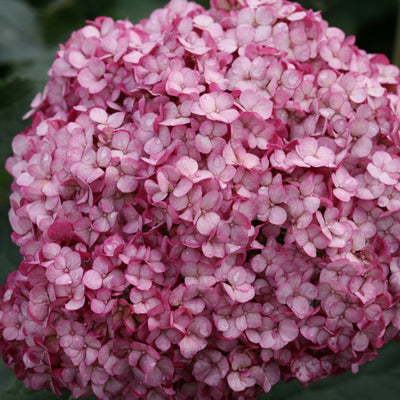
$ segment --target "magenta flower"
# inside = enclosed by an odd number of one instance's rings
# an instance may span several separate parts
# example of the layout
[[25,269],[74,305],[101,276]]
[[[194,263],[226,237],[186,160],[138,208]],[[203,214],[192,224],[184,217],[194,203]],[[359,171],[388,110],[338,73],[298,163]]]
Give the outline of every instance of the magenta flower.
[[303,385],[352,370],[373,358],[389,339],[400,337],[400,155],[398,149],[400,71],[383,56],[368,55],[339,29],[331,27],[319,15],[287,0],[212,0],[210,10],[185,0],[174,0],[138,24],[100,17],[72,34],[71,38],[58,52],[45,90],[32,101],[32,125],[15,137],[6,167],[13,178],[10,218],[14,238],[24,259],[0,290],[0,355],[29,388],[51,390],[58,395],[68,389],[75,398],[97,396],[99,400],[170,399],[254,399],[281,380],[298,379]]

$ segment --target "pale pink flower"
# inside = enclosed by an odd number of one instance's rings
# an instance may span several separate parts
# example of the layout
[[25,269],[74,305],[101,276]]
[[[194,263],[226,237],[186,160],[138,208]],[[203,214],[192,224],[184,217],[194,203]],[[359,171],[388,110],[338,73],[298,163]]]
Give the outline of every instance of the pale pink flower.
[[313,309],[311,305],[311,301],[316,299],[318,292],[317,288],[310,282],[301,283],[301,277],[295,274],[289,276],[287,280],[279,286],[276,292],[277,300],[283,304],[287,304],[293,311],[296,316],[300,319],[303,319],[309,316],[313,313]]
[[228,384],[234,392],[239,392],[244,390],[255,385],[257,381],[256,376],[259,372],[262,376],[263,372],[259,366],[254,366],[252,361],[251,356],[242,351],[238,350],[238,351],[230,354],[229,358],[232,366],[232,371],[228,374],[227,379]]
[[185,358],[191,358],[200,351],[204,349],[207,345],[207,337],[211,335],[212,329],[212,325],[210,321],[204,317],[200,316],[194,318],[192,322],[187,331],[186,335],[182,338],[178,344],[180,350],[182,354]]
[[18,340],[22,340],[26,337],[23,331],[23,320],[24,316],[17,307],[15,307],[7,311],[2,314],[2,319],[1,321],[4,326],[3,335],[4,339],[9,341]]
[[319,145],[318,141],[314,138],[311,137],[300,140],[298,145],[296,147],[296,152],[290,153],[291,161],[294,164],[298,166],[307,167],[333,166],[335,162],[335,156],[333,151],[329,148],[325,146]]
[[249,273],[244,269],[242,267],[236,266],[229,271],[228,276],[228,283],[223,283],[223,286],[228,295],[231,299],[240,303],[244,303],[250,300],[254,297],[255,293],[254,289],[251,283],[253,279],[252,274]]
[[332,174],[332,180],[335,186],[333,190],[334,195],[340,200],[345,202],[349,201],[351,197],[357,194],[357,190],[358,182],[356,179],[351,176],[345,167],[342,166],[338,168],[336,173]]
[[211,191],[205,194],[201,202],[199,211],[195,214],[194,220],[197,230],[203,235],[207,236],[211,234],[218,226],[220,222],[221,218],[217,212],[212,210],[216,210],[219,208],[218,206],[221,201],[221,195],[216,191]]
[[62,248],[60,253],[55,256],[54,263],[49,265],[46,271],[46,275],[50,282],[54,283],[56,285],[67,285],[76,286],[81,283],[82,278],[83,274],[83,269],[81,266],[81,259],[79,253],[73,251],[67,247]]
[[271,116],[273,108],[273,104],[271,100],[267,97],[260,94],[252,90],[248,89],[241,92],[239,99],[239,103],[240,107],[245,111],[253,112],[259,114],[263,119],[267,119]]
[[227,123],[231,123],[239,116],[239,112],[233,107],[234,103],[233,97],[229,94],[225,92],[219,92],[215,91],[207,94],[203,94],[200,98],[198,102],[193,104],[192,111],[194,114],[207,116],[207,118],[213,121],[219,121]]
[[301,382],[309,382],[314,380],[316,376],[317,376],[321,373],[322,365],[321,361],[305,353],[304,355],[295,360],[291,364],[291,369],[295,375],[297,379]]
[[200,75],[197,71],[194,71],[188,68],[184,68],[183,70],[175,70],[171,71],[168,77],[166,84],[166,90],[168,94],[174,96],[178,96],[182,94],[186,94],[190,95],[199,94],[205,90],[204,85],[199,85]]
[[400,157],[391,155],[383,151],[378,151],[373,154],[372,158],[372,162],[368,164],[367,169],[371,176],[377,179],[384,184],[389,185],[394,185],[398,182],[400,170]]
[[261,326],[257,329],[249,329],[246,331],[246,335],[251,342],[259,344],[261,348],[268,349],[279,350],[286,346],[290,342],[296,339],[299,333],[299,329],[294,321],[285,319],[278,323],[275,323],[270,317],[263,317]]
[[227,358],[220,352],[216,350],[205,350],[197,359],[193,367],[193,374],[197,380],[206,383],[211,386],[216,386],[222,382],[229,370],[229,364]]
[[98,59],[92,58],[87,62],[86,67],[79,72],[77,77],[78,81],[83,87],[88,89],[89,93],[95,94],[100,92],[107,86],[107,82],[104,78],[105,69],[105,65],[102,61]]

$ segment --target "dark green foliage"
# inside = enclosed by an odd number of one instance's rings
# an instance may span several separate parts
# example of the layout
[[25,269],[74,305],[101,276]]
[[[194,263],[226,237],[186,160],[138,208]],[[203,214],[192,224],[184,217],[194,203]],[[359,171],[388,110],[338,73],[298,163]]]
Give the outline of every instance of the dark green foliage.
[[321,10],[324,19],[328,20],[331,25],[339,27],[345,31],[348,35],[356,35],[357,39],[356,44],[369,52],[375,52],[384,53],[390,57],[393,50],[393,38],[395,34],[396,16],[397,5],[395,0],[380,0],[378,5],[377,1],[365,0],[300,0],[299,2],[306,8],[311,8],[315,10]]
[[33,8],[23,1],[17,0],[0,0],[0,25],[1,29],[0,40],[0,63],[3,64],[14,62],[28,61],[36,58],[43,50],[42,42],[39,34],[37,22],[37,16]]
[[379,356],[373,361],[360,367],[360,372],[354,375],[350,372],[338,377],[331,377],[313,384],[304,389],[298,382],[292,382],[288,384],[281,382],[273,388],[268,394],[261,396],[258,400],[360,400],[370,399],[398,400],[400,391],[400,343],[393,342],[386,345],[380,352]]
[[[67,40],[72,31],[84,25],[86,20],[94,19],[97,15],[108,15],[114,18],[129,18],[133,23],[148,16],[152,10],[163,6],[167,2],[163,0],[21,0],[0,0],[0,182],[0,283],[5,281],[9,272],[16,269],[20,261],[18,250],[10,239],[11,229],[8,223],[9,196],[11,179],[3,168],[5,161],[11,153],[11,139],[30,123],[20,118],[29,110],[29,104],[36,92],[43,87],[47,79],[46,73],[50,66],[58,47],[58,43]],[[279,383],[268,394],[261,396],[259,400],[358,400],[373,399],[396,400],[400,399],[400,343],[390,343],[383,348],[376,360],[361,367],[360,372],[355,375],[347,373],[340,377],[332,377],[304,388],[297,382]],[[358,46],[370,52],[383,52],[390,58],[392,56],[398,3],[393,0],[304,0],[299,1],[304,7],[322,11],[323,17],[329,21],[331,25],[340,27],[348,34],[356,34]],[[13,375],[0,360],[0,400],[51,400],[58,397],[47,391],[36,392],[26,389],[23,383],[16,380]],[[69,394],[64,394],[60,400],[73,400]],[[198,0],[202,5],[207,6],[207,0]]]

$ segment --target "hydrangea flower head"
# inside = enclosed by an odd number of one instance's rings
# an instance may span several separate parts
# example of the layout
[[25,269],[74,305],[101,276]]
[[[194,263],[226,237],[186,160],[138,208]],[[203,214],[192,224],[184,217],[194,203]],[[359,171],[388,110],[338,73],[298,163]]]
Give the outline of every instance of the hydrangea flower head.
[[383,56],[367,54],[338,28],[329,27],[319,14],[286,0],[212,0],[210,10],[184,0],[174,0],[136,25],[101,16],[78,31],[58,50],[46,88],[32,101],[32,124],[14,139],[6,168],[13,177],[10,217],[15,242],[25,259],[0,290],[0,355],[28,387],[51,390],[57,394],[69,389],[75,398],[96,395],[99,400],[168,399],[254,399],[281,380],[297,379],[304,385],[345,372],[375,358],[378,349],[391,339],[399,338],[400,320],[400,118],[400,71]]

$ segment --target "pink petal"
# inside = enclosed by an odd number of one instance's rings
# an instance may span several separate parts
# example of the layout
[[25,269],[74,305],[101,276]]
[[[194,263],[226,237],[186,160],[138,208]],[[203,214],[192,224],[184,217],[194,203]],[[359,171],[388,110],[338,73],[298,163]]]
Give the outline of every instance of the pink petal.
[[68,285],[72,284],[72,280],[70,275],[66,273],[63,274],[59,276],[55,279],[55,284],[58,285]]
[[354,351],[361,352],[366,350],[369,344],[369,339],[367,335],[363,332],[357,332],[357,333],[353,338],[351,343]]
[[194,176],[198,170],[198,165],[197,161],[192,158],[186,156],[182,156],[179,160],[176,165],[178,171],[187,176],[190,177]]
[[94,290],[98,290],[102,287],[103,281],[101,276],[98,271],[92,270],[87,270],[83,276],[83,284],[90,289]]
[[68,302],[65,304],[65,308],[70,311],[77,310],[83,307],[83,306],[85,302],[85,298],[84,296],[80,298],[73,298]]
[[119,128],[122,124],[124,120],[125,116],[125,112],[117,112],[110,115],[109,114],[108,121],[108,125],[113,128]]
[[119,180],[117,184],[117,188],[123,193],[133,193],[136,189],[138,185],[138,180],[133,176],[127,175],[123,175]]
[[229,373],[227,377],[227,381],[231,389],[235,392],[239,392],[245,390],[247,387],[248,386],[244,384],[240,378],[240,373],[236,371],[233,371]]
[[298,337],[299,331],[297,325],[294,321],[290,320],[284,320],[279,323],[279,334],[283,340],[287,341],[285,342],[290,342],[294,340]]
[[349,202],[352,196],[345,190],[341,188],[335,188],[334,190],[333,188],[333,193],[335,196],[335,197],[344,202]]
[[73,67],[79,69],[83,68],[85,65],[87,61],[86,57],[80,52],[78,51],[72,51],[69,53],[68,60]]
[[104,109],[99,107],[95,107],[93,108],[92,108],[89,114],[90,118],[95,122],[99,123],[104,124],[107,122],[108,115]]
[[173,195],[177,197],[181,197],[185,195],[192,189],[193,185],[192,181],[186,178],[182,178],[175,187],[172,193],[173,193]]
[[199,217],[196,223],[196,227],[199,232],[203,235],[208,236],[215,230],[219,223],[221,219],[219,215],[215,212],[207,212]]
[[310,302],[309,300],[302,296],[295,296],[292,301],[290,306],[293,311],[298,318],[302,319],[306,317],[309,313],[310,309]]
[[299,144],[296,147],[296,151],[301,155],[305,157],[306,156],[311,156],[315,155],[318,149],[318,143],[316,139],[312,138],[307,138],[300,140]]
[[269,222],[275,225],[281,225],[286,221],[287,217],[287,212],[282,207],[278,206],[274,206],[271,210],[268,218]]
[[207,346],[207,342],[205,339],[197,337],[196,335],[187,335],[178,343],[180,350],[181,353],[185,358],[189,359],[193,358],[196,354]]

